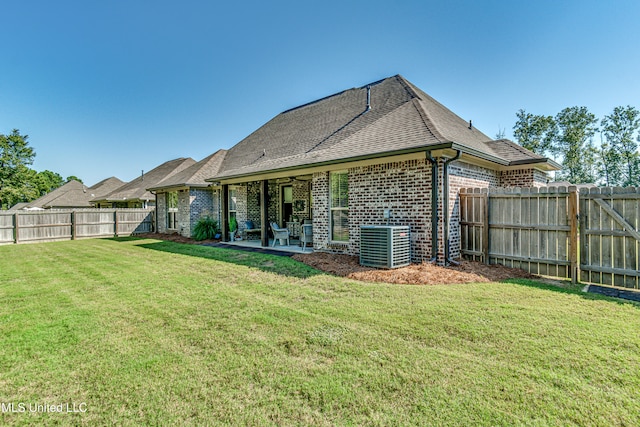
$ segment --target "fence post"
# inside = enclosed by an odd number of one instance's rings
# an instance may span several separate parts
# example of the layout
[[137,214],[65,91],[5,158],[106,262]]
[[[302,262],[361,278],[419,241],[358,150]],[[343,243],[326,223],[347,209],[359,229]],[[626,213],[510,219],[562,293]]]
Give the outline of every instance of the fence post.
[[578,270],[578,215],[579,211],[578,206],[578,194],[576,186],[569,186],[569,218],[570,232],[569,239],[570,261],[570,275],[572,284],[576,284],[578,281],[579,268]]
[[487,189],[482,198],[483,206],[483,222],[482,247],[484,262],[486,265],[490,265],[489,254],[489,193]]
[[75,240],[76,238],[76,218],[75,211],[73,211],[70,213],[71,223],[71,240]]
[[13,219],[14,223],[13,225],[14,227],[13,232],[14,230],[14,243],[17,244],[19,243],[19,215],[17,211],[14,215]]
[[118,213],[117,209],[115,210],[114,211],[114,237],[118,237]]

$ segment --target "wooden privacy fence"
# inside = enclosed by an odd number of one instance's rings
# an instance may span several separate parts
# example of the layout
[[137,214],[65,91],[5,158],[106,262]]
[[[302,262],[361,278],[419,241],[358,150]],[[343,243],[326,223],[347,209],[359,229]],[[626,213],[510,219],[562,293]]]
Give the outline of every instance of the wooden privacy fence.
[[498,263],[511,267],[521,268],[535,274],[571,278],[574,283],[579,280],[611,286],[639,289],[640,223],[640,188],[584,188],[579,190],[573,187],[462,189],[460,193],[460,211],[461,251],[464,256],[487,263]]
[[82,209],[77,210],[20,211],[9,213],[0,213],[0,244],[39,242],[62,240],[71,240],[87,238],[123,236],[139,233],[150,232],[154,230],[154,210],[144,209]]
[[580,191],[580,258],[581,280],[606,285],[628,288],[639,289],[640,267],[639,263],[640,249],[640,187],[618,188],[594,188],[589,191]]
[[[463,189],[460,194],[461,236],[462,254],[492,264],[498,263],[506,266],[524,269],[532,273],[560,277],[572,277],[572,272],[577,266],[577,258],[571,264],[571,253],[577,251],[577,246],[571,246],[570,234],[576,233],[577,222],[575,213],[571,217],[570,209],[577,213],[576,190],[573,186],[571,194],[566,187],[545,187],[541,188],[515,188]],[[570,194],[574,196],[570,204]]]

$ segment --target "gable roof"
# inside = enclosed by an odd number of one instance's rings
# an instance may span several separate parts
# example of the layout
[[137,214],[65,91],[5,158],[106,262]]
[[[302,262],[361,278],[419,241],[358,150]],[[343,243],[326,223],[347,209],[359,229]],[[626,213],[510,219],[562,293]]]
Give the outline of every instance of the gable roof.
[[179,158],[166,162],[137,178],[117,188],[106,195],[92,199],[93,202],[99,202],[103,201],[110,202],[129,201],[134,200],[149,201],[156,197],[146,189],[156,185],[161,181],[187,168],[196,162],[190,158]]
[[76,180],[72,180],[31,202],[27,203],[15,209],[41,208],[41,209],[54,208],[88,208],[92,207],[91,200],[98,194],[102,195],[125,183],[115,177],[111,177],[89,187]]
[[91,198],[93,198],[105,196],[119,187],[125,184],[125,182],[116,177],[111,177],[103,180],[95,184],[88,189],[91,194]]
[[29,204],[28,202],[19,202],[8,209],[7,212],[11,212],[19,210],[26,208],[28,208]]
[[227,151],[221,149],[199,161],[195,163],[183,170],[163,180],[152,187],[146,188],[150,191],[179,187],[207,187],[212,184],[204,180],[217,174],[224,159]]
[[421,151],[439,148],[452,148],[503,165],[508,165],[515,159],[532,163],[546,163],[547,159],[524,150],[514,149],[512,142],[505,140],[494,141],[399,75],[395,75],[359,88],[350,89],[286,111],[278,115],[234,146],[228,152],[219,173],[209,181],[299,167],[343,162],[358,159]]
[[69,207],[90,207],[89,198],[86,193],[87,187],[78,181],[72,180],[31,202],[27,204],[27,208],[42,208]]

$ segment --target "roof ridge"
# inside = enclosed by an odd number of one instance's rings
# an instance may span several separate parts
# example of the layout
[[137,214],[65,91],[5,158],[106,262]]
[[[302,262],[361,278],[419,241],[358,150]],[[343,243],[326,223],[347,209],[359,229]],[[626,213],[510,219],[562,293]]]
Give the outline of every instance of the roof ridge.
[[421,103],[421,98],[415,98],[411,100],[413,105],[414,106],[426,127],[433,136],[441,142],[447,142],[447,138],[440,132],[437,126],[431,119],[428,114],[424,109]]
[[330,95],[308,102],[304,104],[293,107],[282,112],[279,114],[283,114],[315,104],[328,99],[345,93],[349,91],[365,89],[365,88],[380,84],[385,81],[400,76],[398,75],[392,76],[381,79],[364,85],[360,87],[354,87],[340,91]]
[[412,98],[416,98],[420,100],[422,100],[422,99],[419,95],[414,89],[409,81],[399,74],[396,75],[392,77],[396,78],[399,82],[412,97]]

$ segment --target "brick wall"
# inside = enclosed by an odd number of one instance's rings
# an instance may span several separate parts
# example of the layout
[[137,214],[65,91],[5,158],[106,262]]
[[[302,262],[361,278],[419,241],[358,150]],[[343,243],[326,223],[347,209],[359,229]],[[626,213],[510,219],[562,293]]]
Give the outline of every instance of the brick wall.
[[[411,160],[402,162],[386,163],[349,169],[349,244],[336,244],[329,241],[329,208],[328,204],[329,184],[329,173],[316,173],[313,177],[313,191],[314,248],[318,250],[345,253],[355,255],[359,253],[360,225],[379,225],[388,223],[384,216],[384,209],[391,209],[390,225],[409,225],[411,233],[412,262],[429,261],[432,257],[431,194],[431,164],[425,160]],[[498,173],[489,169],[459,161],[449,164],[449,199],[447,205],[449,212],[449,237],[451,258],[458,258],[460,253],[459,210],[459,189],[465,187],[480,187],[499,186],[500,178]],[[439,189],[438,194],[438,262],[444,262],[444,195],[442,186],[444,160],[438,160]]]
[[[500,185],[501,174],[495,171],[460,161],[455,161],[449,164],[449,199],[448,203],[449,213],[449,253],[451,259],[456,259],[460,257],[461,243],[460,227],[459,223],[460,219],[460,205],[459,192],[461,188],[479,188],[496,187]],[[440,237],[444,237],[444,222],[442,222],[442,229]]]
[[190,236],[190,203],[189,192],[181,189],[178,193],[178,209],[176,217],[178,233],[184,236]]
[[[328,203],[329,185],[329,174],[326,172],[318,172],[313,174],[312,189],[312,197],[314,202],[313,207],[313,231],[314,249],[319,250],[330,251],[329,232],[329,207]],[[338,248],[343,251],[348,248],[342,247]]]
[[514,170],[504,171],[500,172],[500,179],[499,186],[504,187],[540,187],[546,185],[548,178],[545,172],[532,169],[518,169]]
[[[188,226],[186,226],[182,232],[184,236],[189,237],[193,234],[194,228],[200,218],[207,215],[213,216],[219,223],[218,213],[219,209],[214,205],[218,204],[217,196],[218,192],[217,190],[213,191],[209,189],[191,188],[188,193],[188,208],[186,214],[188,218]],[[183,208],[182,200],[179,196],[180,208],[180,214]]]
[[248,199],[247,195],[248,193],[248,189],[247,185],[239,185],[233,187],[236,191],[236,197],[237,195],[236,204],[236,218],[238,226],[238,231],[240,232],[245,229],[245,222],[248,218]]
[[[203,215],[213,215],[219,222],[219,190],[192,188],[189,190],[178,191],[178,209],[176,217],[177,223],[177,231],[182,235],[186,237],[190,237],[199,218]],[[157,231],[160,233],[168,233],[171,231],[167,229],[167,214],[166,193],[157,193],[158,204],[157,209]]]
[[157,196],[156,218],[157,220],[157,233],[167,233],[167,225],[166,214],[167,210],[166,199],[166,193],[158,193]]

